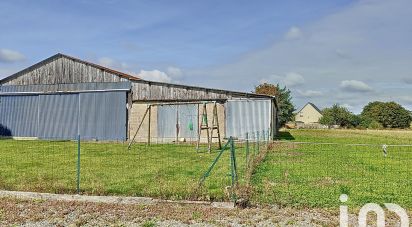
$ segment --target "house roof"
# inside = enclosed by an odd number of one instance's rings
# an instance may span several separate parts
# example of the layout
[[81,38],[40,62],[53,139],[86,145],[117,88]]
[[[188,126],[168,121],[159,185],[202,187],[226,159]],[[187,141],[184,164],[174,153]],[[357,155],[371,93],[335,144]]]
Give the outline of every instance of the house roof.
[[88,65],[118,76],[129,80],[140,80],[140,78],[121,72],[112,69],[93,63],[73,57],[65,54],[59,53],[50,57],[31,66],[18,72],[0,80],[0,83],[4,83],[11,80],[16,78],[23,74],[49,62],[51,62],[57,59],[62,57],[81,63]]
[[[138,77],[112,69],[93,63],[74,57],[64,54],[58,53],[29,67],[7,77],[0,80],[0,84],[5,83],[20,76],[25,73],[35,69],[43,65],[53,61],[59,58],[65,58],[84,64],[94,67],[107,72],[129,80],[131,81],[140,82],[159,85],[168,86],[183,87],[187,89],[197,89],[221,93],[229,93],[233,95],[241,96],[251,98],[269,98],[274,99],[275,97],[267,95],[243,92],[225,90],[221,89],[209,88],[203,87],[178,84],[151,81],[142,79]],[[276,107],[278,108],[276,101],[275,102]]]
[[299,113],[300,112],[308,105],[312,106],[312,107],[320,113],[322,113],[322,111],[314,104],[310,102],[309,102],[303,106],[298,112]]

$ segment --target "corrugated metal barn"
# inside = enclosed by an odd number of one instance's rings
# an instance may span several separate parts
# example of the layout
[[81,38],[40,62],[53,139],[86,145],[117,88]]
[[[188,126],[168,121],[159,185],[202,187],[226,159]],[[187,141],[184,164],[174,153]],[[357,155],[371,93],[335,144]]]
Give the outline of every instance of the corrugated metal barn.
[[[42,139],[74,139],[79,134],[83,140],[127,140],[135,136],[138,141],[154,141],[197,140],[201,126],[205,122],[212,126],[215,115],[219,124],[220,137],[224,138],[229,136],[244,137],[246,133],[268,131],[274,137],[277,127],[277,107],[275,98],[263,95],[165,83],[148,81],[98,65],[62,54],[58,54],[51,57],[0,81],[0,132],[1,136],[18,137],[34,137]],[[201,134],[200,138],[205,138],[206,133]],[[204,112],[210,117],[205,119]]]

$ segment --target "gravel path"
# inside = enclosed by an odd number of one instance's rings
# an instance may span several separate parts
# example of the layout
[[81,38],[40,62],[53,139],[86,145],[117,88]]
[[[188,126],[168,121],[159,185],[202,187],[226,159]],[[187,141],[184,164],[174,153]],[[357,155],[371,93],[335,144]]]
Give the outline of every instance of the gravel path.
[[[339,211],[322,209],[303,209],[267,207],[240,209],[236,208],[217,208],[208,203],[182,203],[158,201],[154,203],[145,201],[141,203],[125,202],[130,200],[125,199],[121,200],[110,198],[114,202],[106,202],[100,198],[95,201],[89,201],[83,198],[79,200],[67,200],[51,199],[46,197],[36,198],[10,197],[0,193],[0,226],[23,226],[27,227],[48,226],[143,226],[147,227],[156,226],[338,226]],[[352,225],[356,220],[353,214],[350,218]],[[395,226],[396,220],[391,220],[390,226]]]

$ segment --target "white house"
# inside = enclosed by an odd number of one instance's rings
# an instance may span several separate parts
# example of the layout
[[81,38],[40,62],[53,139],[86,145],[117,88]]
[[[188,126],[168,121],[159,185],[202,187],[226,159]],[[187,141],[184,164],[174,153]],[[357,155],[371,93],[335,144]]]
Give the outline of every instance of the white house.
[[319,120],[322,116],[322,112],[317,106],[310,102],[308,102],[303,108],[298,111],[295,117],[296,124],[297,123],[310,124],[319,123]]

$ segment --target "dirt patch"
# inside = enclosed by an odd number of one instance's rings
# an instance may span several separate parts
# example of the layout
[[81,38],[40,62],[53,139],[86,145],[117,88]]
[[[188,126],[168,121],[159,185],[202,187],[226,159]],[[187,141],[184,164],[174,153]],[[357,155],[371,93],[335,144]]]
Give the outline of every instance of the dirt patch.
[[[280,208],[276,206],[270,207],[257,207],[245,209],[230,209],[214,208],[208,205],[202,204],[183,204],[171,203],[139,205],[123,204],[116,204],[93,202],[62,201],[50,200],[35,200],[19,199],[7,197],[0,200],[0,226],[87,226],[338,226],[339,214],[339,210]],[[395,226],[398,220],[394,217],[388,219],[388,226]],[[352,225],[356,223],[356,216],[352,215],[349,217]]]
[[29,226],[135,226],[139,225],[150,226],[183,226],[187,225],[206,226],[239,226],[262,225],[276,225],[311,226],[332,226],[336,224],[336,218],[330,218],[327,213],[317,212],[309,215],[307,212],[302,215],[291,209],[263,208],[239,209],[221,209],[199,204],[175,204],[169,203],[153,205],[134,205],[80,202],[55,201],[35,200],[24,200],[12,198],[5,198],[0,201],[0,210],[4,210],[3,217],[0,221],[1,226],[10,226],[14,225]]

